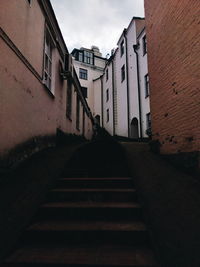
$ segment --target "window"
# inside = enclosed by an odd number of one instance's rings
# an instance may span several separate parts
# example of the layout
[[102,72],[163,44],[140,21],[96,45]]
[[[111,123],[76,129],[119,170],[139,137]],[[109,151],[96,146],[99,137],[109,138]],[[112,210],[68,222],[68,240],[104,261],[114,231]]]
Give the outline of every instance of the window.
[[88,76],[87,78],[88,74],[87,76],[87,70],[85,69],[80,68],[79,71],[79,78],[82,79],[87,80]]
[[123,65],[121,69],[121,81],[122,83],[125,79],[125,65]]
[[121,57],[124,53],[125,45],[124,44],[124,40],[123,40],[120,45],[120,47]]
[[87,94],[87,88],[86,87],[82,87],[82,93],[85,99],[86,98],[88,97]]
[[84,62],[88,64],[93,64],[93,53],[85,51],[84,52]]
[[80,102],[77,94],[76,101],[76,127],[79,131],[80,123]]
[[149,75],[148,74],[144,76],[144,82],[145,84],[144,83],[145,87],[145,97],[148,97],[149,95]]
[[70,119],[71,119],[72,107],[72,83],[73,82],[69,81],[67,83],[67,93],[66,108],[66,116]]
[[148,131],[150,128],[151,130],[151,114],[149,113],[147,114],[146,115],[146,121]]
[[109,122],[109,110],[108,108],[106,112],[107,114],[107,122]]
[[109,77],[108,74],[108,67],[106,70],[106,81],[107,81]]
[[53,43],[52,41],[49,33],[48,30],[46,30],[45,43],[44,61],[44,83],[49,90],[52,90],[52,57]]
[[84,53],[80,52],[78,54],[78,61],[83,62],[83,54]]
[[143,57],[147,52],[147,44],[146,35],[145,35],[142,40],[143,46]]
[[31,3],[31,1],[33,0],[27,0],[30,5]]
[[106,102],[108,102],[109,98],[109,89],[107,89],[106,92]]

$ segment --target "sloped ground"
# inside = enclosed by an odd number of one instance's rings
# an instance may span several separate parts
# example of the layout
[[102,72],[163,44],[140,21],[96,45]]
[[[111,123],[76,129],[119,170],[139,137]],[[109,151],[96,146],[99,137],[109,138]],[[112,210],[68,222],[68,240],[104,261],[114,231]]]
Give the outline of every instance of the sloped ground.
[[140,199],[143,204],[146,216],[146,220],[153,234],[158,253],[163,264],[163,266],[170,267],[200,267],[200,183],[194,177],[184,174],[156,155],[151,153],[147,144],[137,143],[123,143],[122,145],[126,150],[131,174],[135,176],[136,185],[139,192]]

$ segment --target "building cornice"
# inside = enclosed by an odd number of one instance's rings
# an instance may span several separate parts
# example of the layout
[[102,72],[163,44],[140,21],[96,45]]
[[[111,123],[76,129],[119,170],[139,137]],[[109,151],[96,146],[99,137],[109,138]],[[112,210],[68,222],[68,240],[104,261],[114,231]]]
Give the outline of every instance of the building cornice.
[[48,24],[52,33],[57,46],[57,48],[62,58],[64,59],[64,54],[69,54],[68,50],[63,37],[58,23],[52,6],[49,0],[38,0],[38,2],[44,14],[46,21]]

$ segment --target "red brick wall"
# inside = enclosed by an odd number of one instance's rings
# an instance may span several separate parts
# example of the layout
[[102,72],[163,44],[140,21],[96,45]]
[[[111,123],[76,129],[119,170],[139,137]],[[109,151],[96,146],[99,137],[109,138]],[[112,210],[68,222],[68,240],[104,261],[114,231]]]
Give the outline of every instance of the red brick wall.
[[158,139],[162,145],[161,152],[167,154],[185,152],[200,151],[200,0],[145,0],[145,7],[147,31],[148,53],[148,58],[150,81],[150,86],[151,106],[153,138]]

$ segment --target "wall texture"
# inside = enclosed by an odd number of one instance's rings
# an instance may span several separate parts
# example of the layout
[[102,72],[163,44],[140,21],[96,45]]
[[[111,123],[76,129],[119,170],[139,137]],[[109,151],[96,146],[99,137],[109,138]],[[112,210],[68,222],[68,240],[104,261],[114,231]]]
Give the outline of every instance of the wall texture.
[[173,154],[200,151],[200,56],[200,34],[200,2],[197,0],[167,0],[145,0],[146,23],[147,31],[148,55],[150,83],[151,106],[153,138],[159,140],[161,144],[161,152],[165,154]]
[[[70,134],[83,135],[87,138],[91,138],[92,134],[92,125],[90,120],[85,113],[85,119],[83,116],[83,104],[80,104],[79,115],[79,128],[76,124],[77,120],[77,89],[72,88],[72,115],[70,119],[66,116],[67,102],[67,81],[62,79],[60,73],[60,67],[63,62],[63,55],[68,52],[57,25],[49,1],[32,1],[30,6],[29,1],[9,1],[3,0],[0,4],[0,49],[1,53],[0,68],[0,160],[9,154],[13,150],[24,143],[26,144],[39,138],[55,137],[58,129],[65,133]],[[50,28],[51,22],[55,29],[49,30],[52,36],[52,87],[50,90],[43,84],[44,52],[46,24]],[[47,9],[43,13],[42,3],[46,3]]]

